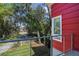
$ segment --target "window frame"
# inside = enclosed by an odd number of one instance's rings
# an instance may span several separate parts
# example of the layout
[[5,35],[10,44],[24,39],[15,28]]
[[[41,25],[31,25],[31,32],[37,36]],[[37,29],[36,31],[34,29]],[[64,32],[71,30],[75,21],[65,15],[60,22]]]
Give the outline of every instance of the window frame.
[[[58,15],[60,16],[56,16],[52,18],[52,36],[53,36],[60,35],[56,37],[53,37],[53,41],[54,40],[61,42],[62,42],[62,15]],[[60,34],[55,34],[54,31],[54,26],[55,28],[54,24],[54,20],[57,18],[60,18],[59,22],[60,20]],[[59,39],[56,39],[57,38]]]

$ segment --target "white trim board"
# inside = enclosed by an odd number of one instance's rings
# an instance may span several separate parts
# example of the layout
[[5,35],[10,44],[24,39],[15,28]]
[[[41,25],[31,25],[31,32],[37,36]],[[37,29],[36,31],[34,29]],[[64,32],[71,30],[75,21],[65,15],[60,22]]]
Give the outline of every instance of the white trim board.
[[[59,34],[54,34],[54,19],[60,17],[60,31],[60,35],[62,35],[62,15],[57,16],[52,18],[52,29],[51,27],[52,32],[52,36],[59,35]],[[60,37],[60,40],[52,38],[54,39],[52,40],[55,40],[61,42],[62,42],[62,36],[58,36]]]

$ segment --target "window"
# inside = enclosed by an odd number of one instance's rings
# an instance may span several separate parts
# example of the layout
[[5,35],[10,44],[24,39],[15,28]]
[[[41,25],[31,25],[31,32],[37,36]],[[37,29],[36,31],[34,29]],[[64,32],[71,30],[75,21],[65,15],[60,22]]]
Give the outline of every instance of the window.
[[53,37],[53,39],[58,41],[62,41],[62,36],[58,36],[58,35],[62,35],[62,16],[61,15],[59,16],[53,17],[52,20],[52,35],[55,36],[56,35],[58,37]]

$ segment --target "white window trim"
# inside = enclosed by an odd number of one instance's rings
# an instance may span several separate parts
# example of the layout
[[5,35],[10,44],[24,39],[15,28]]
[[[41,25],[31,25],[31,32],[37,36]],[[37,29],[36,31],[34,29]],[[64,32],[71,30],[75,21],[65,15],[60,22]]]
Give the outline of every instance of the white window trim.
[[[60,17],[60,35],[62,35],[62,15],[58,15],[60,16],[53,17],[52,20],[52,36],[58,35],[59,34],[54,34],[54,19]],[[52,37],[54,38],[52,39],[60,42],[62,42],[62,36],[60,36],[60,40],[56,39],[54,39],[56,37]]]

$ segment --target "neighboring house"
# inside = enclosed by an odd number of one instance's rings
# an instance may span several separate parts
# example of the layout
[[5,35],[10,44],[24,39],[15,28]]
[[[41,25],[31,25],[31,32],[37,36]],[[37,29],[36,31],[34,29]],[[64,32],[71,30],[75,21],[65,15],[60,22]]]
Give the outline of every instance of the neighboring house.
[[54,37],[52,38],[53,40],[53,48],[55,48],[61,51],[69,51],[67,50],[72,49],[78,51],[79,51],[79,26],[78,28],[79,24],[79,4],[75,3],[72,4],[72,3],[67,4],[69,3],[54,3],[56,4],[51,4],[51,13],[52,27],[52,35],[63,35],[61,36]]

